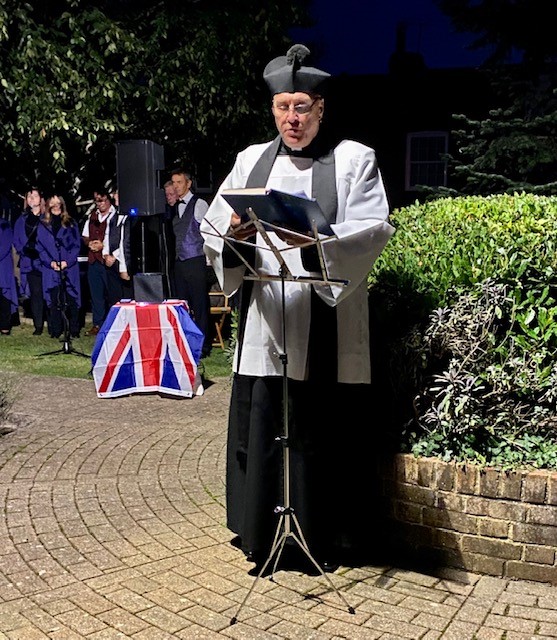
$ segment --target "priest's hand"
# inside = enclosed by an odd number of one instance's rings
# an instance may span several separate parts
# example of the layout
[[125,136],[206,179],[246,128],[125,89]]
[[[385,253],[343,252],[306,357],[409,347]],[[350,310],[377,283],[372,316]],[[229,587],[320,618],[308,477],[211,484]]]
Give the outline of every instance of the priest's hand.
[[240,216],[233,212],[231,216],[230,227],[231,234],[235,239],[240,240],[245,240],[255,235],[256,234],[256,230],[255,226],[252,221],[246,223],[242,223]]
[[283,241],[290,246],[297,247],[304,246],[311,243],[312,236],[309,232],[305,233],[297,232],[291,232],[286,229],[276,230],[277,236]]

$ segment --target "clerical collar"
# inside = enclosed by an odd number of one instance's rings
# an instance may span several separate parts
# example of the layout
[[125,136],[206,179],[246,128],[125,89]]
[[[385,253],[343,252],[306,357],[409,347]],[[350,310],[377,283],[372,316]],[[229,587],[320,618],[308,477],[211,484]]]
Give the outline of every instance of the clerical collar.
[[289,147],[282,142],[281,142],[278,153],[278,155],[285,155],[296,156],[301,157],[299,156],[308,157],[304,149],[294,149]]
[[289,155],[294,157],[313,158],[317,158],[323,155],[324,151],[323,145],[314,138],[310,144],[301,149],[295,149],[288,147],[282,140],[280,145],[278,155]]

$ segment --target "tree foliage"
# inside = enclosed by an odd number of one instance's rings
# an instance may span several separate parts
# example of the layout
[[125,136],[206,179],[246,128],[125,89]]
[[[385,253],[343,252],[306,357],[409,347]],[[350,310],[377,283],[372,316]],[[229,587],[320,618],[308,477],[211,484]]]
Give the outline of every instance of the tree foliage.
[[114,176],[115,142],[125,139],[150,139],[165,146],[166,164],[204,162],[223,167],[231,162],[231,153],[259,138],[270,123],[264,116],[267,98],[261,78],[264,66],[273,55],[279,55],[288,48],[287,28],[306,23],[306,2],[261,3],[254,0],[185,0],[181,2],[137,0],[28,0],[0,0],[0,126],[2,130],[0,172],[14,188],[23,189],[29,182],[78,193],[96,181]]
[[451,159],[458,186],[457,192],[474,194],[507,193],[522,191],[544,194],[557,194],[557,95],[555,91],[557,76],[557,43],[553,35],[552,5],[542,0],[437,0],[438,5],[451,19],[456,30],[474,33],[476,37],[471,47],[487,47],[489,52],[484,67],[497,100],[481,120],[472,120],[465,114],[455,115],[458,128],[455,133],[458,145],[458,156]]
[[475,39],[472,44],[472,48],[486,48],[491,52],[485,62],[490,65],[497,65],[510,62],[518,57],[524,63],[533,68],[542,66],[557,54],[557,44],[554,37],[553,3],[543,0],[434,0],[440,9],[450,18],[455,29],[460,32],[475,33]]

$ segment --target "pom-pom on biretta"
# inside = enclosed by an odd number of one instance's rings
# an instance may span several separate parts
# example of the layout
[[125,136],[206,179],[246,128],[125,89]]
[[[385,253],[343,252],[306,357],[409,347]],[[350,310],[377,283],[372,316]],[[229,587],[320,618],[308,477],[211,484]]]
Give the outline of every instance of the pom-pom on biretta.
[[263,76],[273,95],[286,92],[290,93],[301,92],[312,94],[319,93],[322,83],[331,75],[314,67],[303,66],[303,61],[310,54],[310,50],[303,44],[295,44],[288,50],[287,55],[278,57],[269,62],[265,68]]
[[310,51],[305,45],[299,44],[291,46],[286,55],[287,64],[293,65],[295,68],[299,69],[304,59],[310,54]]

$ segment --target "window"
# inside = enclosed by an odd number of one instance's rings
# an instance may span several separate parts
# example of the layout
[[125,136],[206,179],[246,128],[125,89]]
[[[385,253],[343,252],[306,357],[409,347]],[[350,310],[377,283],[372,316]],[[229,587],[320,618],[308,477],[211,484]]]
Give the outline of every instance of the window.
[[405,189],[409,191],[418,190],[418,186],[427,186],[434,187],[447,185],[447,163],[444,157],[448,150],[448,132],[421,132],[409,133],[407,137],[406,167],[405,178]]

